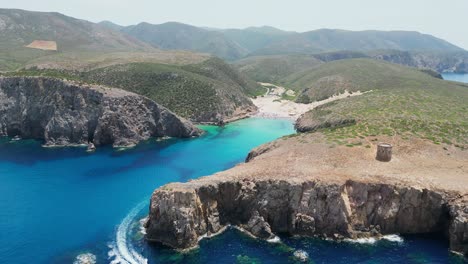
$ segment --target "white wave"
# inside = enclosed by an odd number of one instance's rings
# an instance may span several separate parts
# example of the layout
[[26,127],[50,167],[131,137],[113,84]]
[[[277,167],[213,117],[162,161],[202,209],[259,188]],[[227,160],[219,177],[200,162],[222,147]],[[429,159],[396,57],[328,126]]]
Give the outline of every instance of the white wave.
[[343,240],[350,243],[365,244],[375,244],[377,242],[377,238],[373,237],[367,237],[365,238],[349,239],[345,239]]
[[375,244],[377,241],[382,240],[386,240],[391,242],[402,243],[404,241],[402,237],[395,234],[391,234],[393,235],[387,235],[380,237],[370,237],[354,239],[345,239],[343,240],[350,243],[367,244]]
[[382,237],[382,239],[393,242],[399,243],[403,243],[404,241],[404,240],[401,236],[394,234],[390,235],[386,235]]
[[128,262],[124,261],[120,255],[116,247],[115,243],[113,243],[108,245],[110,249],[110,250],[108,253],[108,257],[109,261],[111,259],[113,260],[109,263],[112,264],[128,264]]
[[147,264],[147,259],[140,255],[127,240],[127,235],[133,221],[137,215],[144,207],[148,202],[144,201],[131,210],[129,214],[123,219],[117,230],[116,238],[115,242],[110,245],[111,250],[108,252],[109,259],[113,259],[110,264]]
[[272,243],[280,243],[281,241],[279,237],[277,236],[276,236],[272,238],[267,240],[267,242]]
[[146,230],[145,225],[146,221],[147,223],[148,217],[145,217],[139,220],[140,227],[139,225],[139,231],[142,235],[146,235]]

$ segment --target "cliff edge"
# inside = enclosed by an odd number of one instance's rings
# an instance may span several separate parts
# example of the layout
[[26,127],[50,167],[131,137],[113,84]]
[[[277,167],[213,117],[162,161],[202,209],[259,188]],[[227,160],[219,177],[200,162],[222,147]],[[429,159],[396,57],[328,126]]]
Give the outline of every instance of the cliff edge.
[[143,140],[153,137],[190,137],[199,135],[201,131],[189,122],[180,118],[165,108],[145,97],[118,89],[100,86],[82,85],[76,83],[48,77],[0,77],[0,136],[5,136],[37,139],[44,140],[46,146],[61,146],[92,143],[97,146],[110,144],[116,147],[125,147],[132,146]]
[[[162,243],[177,249],[195,248],[202,237],[220,232],[228,225],[237,226],[257,237],[265,239],[273,238],[276,233],[333,238],[356,238],[398,233],[403,234],[437,233],[445,234],[450,243],[451,250],[468,254],[468,152],[452,146],[442,147],[420,139],[409,141],[396,138],[378,138],[392,141],[394,145],[394,159],[390,162],[379,162],[375,160],[376,144],[366,147],[331,146],[322,135],[315,133],[283,138],[255,149],[249,155],[248,162],[227,171],[185,183],[168,184],[156,190],[152,195],[149,216],[146,226],[148,240]],[[370,137],[368,142],[375,142]]]

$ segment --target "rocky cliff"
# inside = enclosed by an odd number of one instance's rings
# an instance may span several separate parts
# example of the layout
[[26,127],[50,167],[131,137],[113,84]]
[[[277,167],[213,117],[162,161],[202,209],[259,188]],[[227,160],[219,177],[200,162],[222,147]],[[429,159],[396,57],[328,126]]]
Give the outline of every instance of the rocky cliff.
[[312,55],[317,59],[324,62],[329,62],[339,60],[355,58],[372,58],[421,69],[429,69],[436,72],[441,73],[445,72],[466,73],[468,72],[468,52],[464,51],[449,51],[445,52],[439,51],[414,51],[392,50],[378,50],[374,51],[363,52],[347,51],[340,51],[316,54]]
[[228,224],[237,225],[257,237],[267,239],[273,238],[275,233],[336,238],[356,238],[398,233],[407,234],[442,232],[450,231],[450,243],[454,250],[466,251],[466,238],[468,218],[457,202],[453,202],[454,196],[444,192],[395,185],[349,181],[342,184],[331,184],[319,181],[269,180],[259,180],[246,179],[239,181],[216,181],[195,186],[171,189],[170,185],[154,193],[152,198],[150,219],[147,224],[148,239],[161,242],[176,248],[188,248],[196,246],[202,236],[217,233]]
[[75,83],[52,78],[34,77],[1,77],[0,82],[0,136],[17,136],[44,140],[46,146],[84,144],[91,142],[97,146],[110,144],[115,147],[130,146],[152,137],[188,137],[200,135],[200,131],[188,122],[178,117],[170,111],[147,98],[123,90],[98,86],[80,85]]
[[371,57],[403,65],[420,68],[421,69],[430,69],[440,73],[445,72],[468,73],[468,52],[448,52],[444,53],[432,52],[420,52],[398,51],[382,51],[371,55]]
[[[466,162],[466,153],[450,153],[456,157],[450,161],[441,156],[445,168],[454,166],[450,173],[426,162],[423,157],[430,146],[424,143],[414,148],[403,142],[399,147],[406,150],[397,152],[398,159],[388,163],[377,162],[367,148],[360,148],[355,150],[345,147],[330,148],[324,144],[316,144],[312,147],[298,149],[302,141],[317,140],[314,136],[305,135],[299,140],[293,138],[282,140],[260,147],[249,155],[249,162],[238,166],[228,171],[183,184],[177,183],[167,185],[155,191],[151,199],[149,219],[146,224],[148,240],[155,241],[180,249],[195,247],[201,237],[222,231],[227,225],[235,225],[257,237],[265,239],[273,238],[275,233],[324,237],[339,239],[378,236],[386,234],[405,234],[438,233],[447,234],[452,250],[464,253],[468,253],[468,224],[466,191],[453,187],[437,178],[454,177],[460,179],[459,186],[466,180],[466,169],[462,164]],[[414,171],[421,166],[431,172]]]

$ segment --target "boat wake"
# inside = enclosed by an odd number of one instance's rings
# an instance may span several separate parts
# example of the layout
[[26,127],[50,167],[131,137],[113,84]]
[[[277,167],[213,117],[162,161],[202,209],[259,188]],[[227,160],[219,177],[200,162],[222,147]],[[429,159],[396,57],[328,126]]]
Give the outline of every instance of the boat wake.
[[139,212],[147,205],[147,200],[139,204],[131,210],[129,214],[123,219],[117,230],[115,241],[110,244],[109,246],[111,250],[108,252],[109,259],[112,259],[111,264],[147,264],[147,259],[137,252],[133,246],[132,247],[131,241],[128,241],[127,237],[130,230],[131,226]]

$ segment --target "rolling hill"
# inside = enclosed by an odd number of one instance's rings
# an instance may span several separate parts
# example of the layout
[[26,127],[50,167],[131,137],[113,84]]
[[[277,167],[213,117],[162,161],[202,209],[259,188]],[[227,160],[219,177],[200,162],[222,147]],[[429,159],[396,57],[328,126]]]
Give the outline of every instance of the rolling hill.
[[[103,22],[99,24],[73,18],[57,13],[34,12],[21,10],[0,9],[0,30],[2,34],[0,41],[0,70],[14,72],[4,72],[3,75],[35,76],[39,75],[76,80],[82,82],[117,87],[146,96],[167,107],[178,114],[197,122],[207,122],[214,123],[242,117],[256,108],[248,97],[264,93],[264,89],[254,82],[220,59],[214,58],[207,54],[176,50],[161,50],[148,43],[139,40],[121,31],[119,26],[110,22]],[[57,50],[45,50],[26,48],[32,41],[35,46],[43,45],[43,48],[55,48],[56,43]],[[168,23],[163,26],[171,29],[180,28],[180,24]],[[221,33],[207,31],[209,36],[224,38]],[[183,33],[174,37],[185,36],[186,30],[193,30],[188,26],[182,25]],[[198,43],[206,44],[201,39]],[[134,34],[137,28],[132,27]]]
[[291,53],[318,53],[332,51],[348,50],[357,51],[365,51],[387,49],[413,51],[462,51],[464,50],[448,42],[429,35],[411,31],[377,31],[373,30],[365,31],[354,31],[325,29],[321,29],[303,33],[291,35],[279,41],[275,42],[252,53],[258,55],[280,54]]
[[237,43],[231,40],[221,33],[200,28],[176,22],[169,22],[164,24],[156,25],[145,23],[141,23],[137,25],[122,28],[121,31],[138,39],[151,44],[156,47],[164,49],[181,50],[188,50],[207,53],[217,56],[224,59],[232,60],[237,59],[246,55],[247,51]]
[[317,108],[305,114],[298,120],[296,127],[301,131],[310,131],[321,130],[327,137],[329,141],[339,144],[363,144],[361,139],[371,136],[398,136],[404,139],[408,139],[412,137],[427,139],[437,144],[443,143],[454,145],[461,148],[468,148],[468,122],[466,118],[468,113],[468,85],[435,78],[416,69],[371,59],[350,59],[327,63],[316,69],[306,74],[302,74],[290,79],[291,83],[302,90],[305,95],[312,99],[328,96],[346,89],[352,91],[371,91],[362,95],[332,102]]
[[219,32],[223,33],[226,37],[237,43],[245,49],[250,53],[260,49],[276,41],[278,41],[288,36],[293,35],[298,33],[294,32],[285,31],[272,27],[266,26],[261,27],[251,27],[243,29],[229,29],[219,30]]
[[[53,55],[57,53],[76,52],[96,52],[137,51],[151,51],[155,49],[148,44],[135,39],[127,35],[87,21],[66,16],[59,13],[49,12],[36,12],[14,9],[0,9],[0,35],[2,36],[0,40],[0,70],[6,70],[18,68],[28,61],[42,56]],[[54,41],[57,45],[57,51],[46,51],[38,49],[32,49],[25,46],[36,40]]]
[[451,72],[459,72],[463,73],[468,72],[468,52],[464,51],[445,52],[429,51],[411,51],[389,50],[375,50],[371,51],[340,51],[312,54],[290,54],[276,55],[254,56],[239,60],[233,63],[242,73],[244,73],[254,80],[261,82],[267,82],[286,85],[291,83],[284,79],[293,73],[298,75],[302,72],[306,72],[324,63],[340,60],[358,58],[363,58],[376,59],[407,66],[418,68],[422,70],[434,71],[434,73]]
[[301,33],[289,31],[284,31],[270,26],[256,27],[250,27],[243,29],[226,29],[202,28],[175,22],[170,22],[158,25],[149,24],[144,22],[137,25],[124,27],[120,26],[108,21],[99,23],[113,30],[119,30],[162,49],[174,49],[187,50],[208,53],[231,61],[247,57],[271,55],[332,53],[337,52],[350,51],[358,53],[362,52],[366,56],[372,57],[372,53],[376,54],[402,52],[411,52],[411,56],[416,59],[421,58],[428,60],[437,60],[453,64],[445,67],[439,66],[443,70],[448,70],[452,67],[465,69],[465,66],[456,61],[447,58],[454,54],[464,54],[465,50],[437,37],[413,31],[379,31],[375,30],[355,31],[332,29],[320,29]]
[[316,68],[292,74],[282,80],[284,85],[299,92],[298,100],[305,103],[322,100],[335,94],[342,93],[346,90],[350,92],[355,92],[359,91],[363,92],[378,89],[390,89],[409,86],[409,82],[414,84],[417,80],[419,86],[423,86],[428,80],[437,79],[416,69],[378,60],[364,58],[362,59],[347,59],[334,61],[323,64]]
[[292,74],[314,68],[323,63],[323,62],[312,55],[305,55],[292,54],[288,55],[255,56],[254,56],[239,60],[233,64],[238,68],[240,72],[245,74],[254,80],[261,82],[274,83],[281,84],[282,79]]
[[146,62],[118,64],[85,70],[43,69],[32,68],[3,74],[9,76],[47,76],[65,79],[70,79],[86,83],[104,85],[119,88],[145,96],[166,107],[180,116],[187,118],[194,122],[201,123],[215,123],[243,117],[256,109],[249,97],[265,93],[264,89],[256,83],[245,77],[223,61],[216,58],[211,58],[198,63],[182,65],[174,65]]

